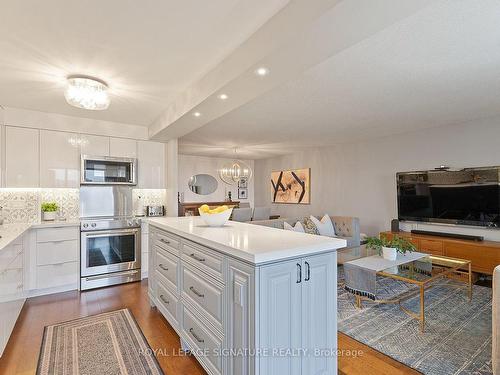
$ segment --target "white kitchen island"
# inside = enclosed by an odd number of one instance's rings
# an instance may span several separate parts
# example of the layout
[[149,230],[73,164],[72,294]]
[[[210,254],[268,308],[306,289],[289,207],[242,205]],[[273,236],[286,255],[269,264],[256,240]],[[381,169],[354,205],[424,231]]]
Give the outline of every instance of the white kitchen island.
[[337,310],[337,271],[336,250],[346,246],[346,240],[299,233],[255,225],[230,221],[224,227],[210,228],[198,217],[149,219],[149,295],[151,304],[157,307],[180,336],[183,347],[191,351],[209,374],[309,375],[337,373]]

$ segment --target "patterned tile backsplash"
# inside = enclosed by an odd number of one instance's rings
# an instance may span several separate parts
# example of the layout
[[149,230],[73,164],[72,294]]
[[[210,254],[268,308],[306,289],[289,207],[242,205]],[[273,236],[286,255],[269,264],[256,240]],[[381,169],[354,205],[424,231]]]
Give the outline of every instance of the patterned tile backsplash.
[[137,212],[137,208],[138,198],[141,197],[144,207],[148,205],[162,205],[166,206],[166,189],[133,189],[133,193],[134,211]]
[[[69,220],[77,220],[79,217],[79,189],[0,189],[0,206],[3,207],[3,215],[6,223],[36,223],[41,221],[41,211],[40,207],[42,202],[56,202],[59,207],[59,215]],[[144,206],[151,205],[166,205],[166,190],[162,189],[134,189],[133,194],[134,210],[137,206],[137,203],[139,195],[143,200]]]
[[6,223],[38,223],[41,219],[41,203],[49,201],[58,203],[59,208],[60,217],[64,217],[68,220],[74,220],[79,218],[79,189],[0,189],[0,205],[3,209],[3,215]]

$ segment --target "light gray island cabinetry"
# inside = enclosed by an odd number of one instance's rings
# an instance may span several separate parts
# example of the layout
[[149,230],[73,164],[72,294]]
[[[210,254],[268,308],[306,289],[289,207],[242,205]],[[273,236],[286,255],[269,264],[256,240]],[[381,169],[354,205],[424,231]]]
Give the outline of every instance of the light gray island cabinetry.
[[152,305],[156,306],[179,335],[184,348],[191,351],[209,374],[251,375],[300,374],[337,374],[337,331],[336,312],[337,276],[336,249],[346,246],[344,240],[300,233],[242,223],[230,222],[220,228],[208,228],[199,217],[149,219],[149,296]]

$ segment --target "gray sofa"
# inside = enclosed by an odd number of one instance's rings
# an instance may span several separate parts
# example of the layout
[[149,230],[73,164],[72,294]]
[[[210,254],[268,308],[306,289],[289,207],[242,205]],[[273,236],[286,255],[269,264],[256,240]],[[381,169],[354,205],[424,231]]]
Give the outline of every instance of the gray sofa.
[[[336,234],[340,238],[347,240],[347,247],[354,247],[360,245],[360,227],[359,218],[346,216],[330,216],[334,225]],[[293,226],[298,221],[303,221],[303,216],[298,218],[284,218],[268,220],[251,221],[247,223],[283,229],[285,222]],[[316,218],[321,219],[321,216]]]

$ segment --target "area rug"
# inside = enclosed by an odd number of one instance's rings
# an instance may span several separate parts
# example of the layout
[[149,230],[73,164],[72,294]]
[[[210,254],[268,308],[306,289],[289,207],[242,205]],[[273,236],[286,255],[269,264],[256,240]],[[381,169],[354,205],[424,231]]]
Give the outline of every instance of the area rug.
[[[363,309],[357,309],[354,304],[354,297],[342,288],[343,270],[339,266],[338,312],[338,330],[356,340],[367,345],[424,374],[433,375],[464,375],[468,374],[483,375],[492,374],[491,359],[492,330],[491,326],[492,312],[492,289],[474,285],[472,302],[469,302],[463,283],[447,279],[440,279],[435,286],[425,292],[425,314],[426,318],[425,333],[419,331],[419,322],[404,314],[397,305],[363,302]],[[387,298],[403,291],[411,290],[413,286],[387,278],[378,278],[380,297]],[[417,295],[403,304],[414,311],[419,312],[419,296]]]
[[45,327],[42,345],[37,370],[37,375],[116,375],[120,374],[139,375],[163,375],[162,371],[146,340],[128,308],[115,311],[87,317]]

